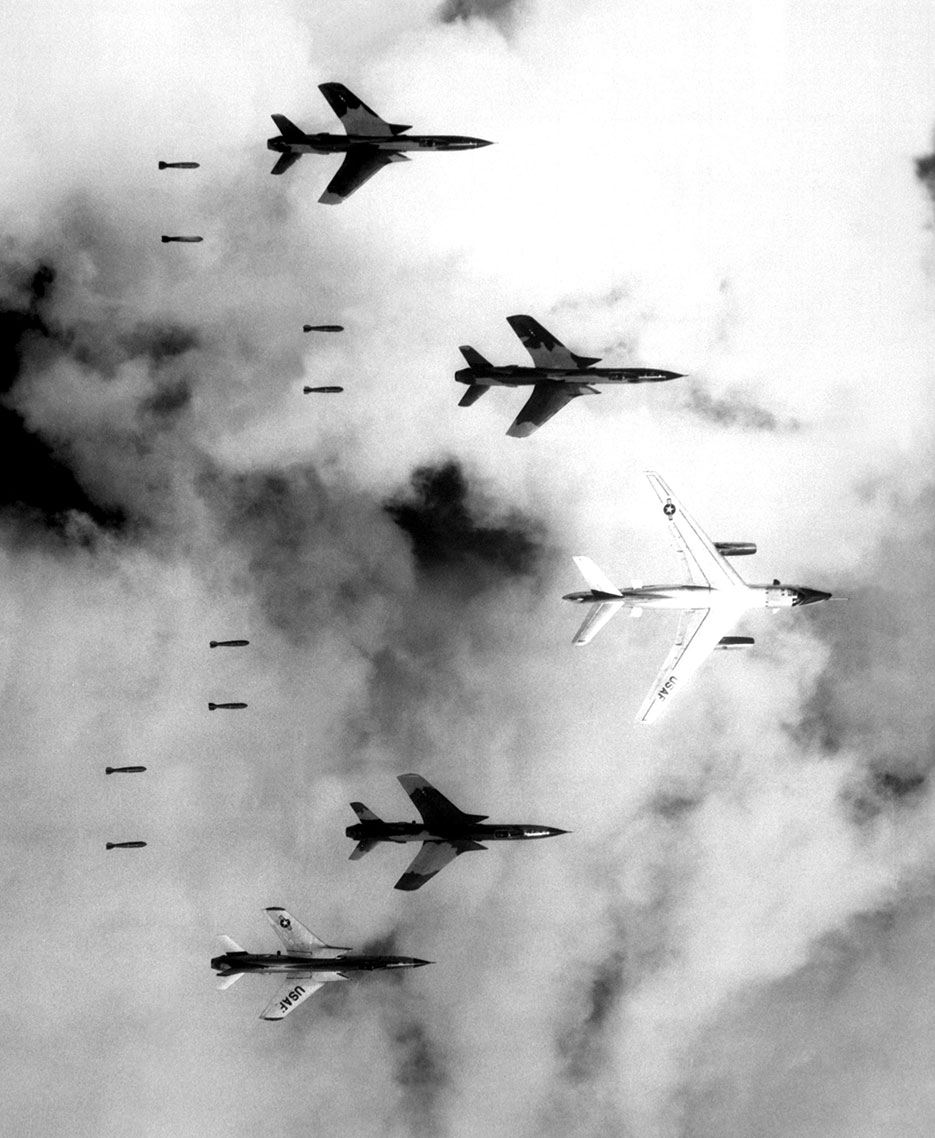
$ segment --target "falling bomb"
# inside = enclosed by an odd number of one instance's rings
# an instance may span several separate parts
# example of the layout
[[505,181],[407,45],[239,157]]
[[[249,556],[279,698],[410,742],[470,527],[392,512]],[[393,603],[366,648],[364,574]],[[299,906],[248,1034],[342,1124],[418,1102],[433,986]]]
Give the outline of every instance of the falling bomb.
[[196,235],[162,235],[160,240],[164,243],[176,242],[179,243],[198,243],[203,241],[203,237]]
[[303,333],[314,332],[322,332],[335,333],[344,331],[344,327],[340,325],[315,325],[305,324],[303,327]]
[[248,704],[241,702],[236,702],[218,703],[208,702],[208,709],[212,711],[218,709],[242,709],[247,708]]
[[195,169],[199,168],[200,164],[196,162],[172,162],[158,161],[158,170],[173,169]]
[[215,641],[213,640],[209,642],[209,647],[213,649],[217,647],[237,647],[249,645],[249,641],[244,639],[240,640],[233,640]]
[[106,842],[106,849],[109,850],[117,848],[142,848],[148,844],[144,841],[127,841],[123,842]]
[[344,391],[344,388],[340,386],[322,386],[314,387],[306,386],[302,388],[304,394],[317,393],[340,393]]
[[109,775],[113,773],[140,773],[146,771],[146,766],[126,766],[118,767],[114,768],[109,766],[105,768],[105,774]]

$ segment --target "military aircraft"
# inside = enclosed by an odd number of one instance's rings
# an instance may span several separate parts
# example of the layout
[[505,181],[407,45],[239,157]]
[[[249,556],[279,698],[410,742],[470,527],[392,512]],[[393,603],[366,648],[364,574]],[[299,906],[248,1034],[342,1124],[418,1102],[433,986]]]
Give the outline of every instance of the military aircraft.
[[245,973],[286,974],[285,983],[261,1013],[260,1018],[268,1020],[282,1020],[327,982],[349,979],[350,972],[419,967],[433,962],[410,957],[385,955],[353,955],[351,949],[327,945],[280,906],[265,909],[267,917],[286,949],[286,954],[249,954],[229,937],[221,935],[219,939],[225,951],[211,960],[211,966],[218,974],[218,990],[227,989]]
[[455,372],[455,380],[469,386],[458,404],[464,407],[471,406],[493,386],[511,387],[533,385],[532,394],[505,434],[514,437],[528,437],[576,396],[600,394],[592,384],[657,382],[682,377],[681,373],[651,368],[594,368],[599,358],[580,356],[570,351],[530,315],[507,316],[508,323],[523,343],[533,360],[534,367],[515,365],[494,366],[471,346],[463,345],[459,349],[469,366]]
[[486,849],[480,842],[495,840],[522,840],[560,835],[568,832],[552,827],[523,824],[483,824],[488,816],[463,813],[425,779],[416,774],[404,774],[397,778],[423,818],[423,822],[384,822],[363,804],[355,801],[350,804],[361,822],[346,829],[346,835],[359,843],[349,857],[352,861],[359,859],[381,842],[423,842],[422,848],[394,887],[399,890],[412,891],[421,887],[456,857],[465,852]]
[[750,585],[744,582],[726,558],[757,553],[754,542],[712,542],[657,472],[644,472],[662,505],[663,513],[689,583],[673,585],[645,585],[635,581],[630,589],[618,589],[590,558],[578,556],[573,559],[590,587],[588,591],[567,594],[563,599],[592,606],[572,642],[576,645],[587,644],[621,608],[630,608],[632,616],[640,616],[643,608],[682,610],[675,642],[636,718],[636,723],[651,724],[661,713],[713,649],[741,649],[753,645],[753,637],[725,635],[745,611],[761,608],[773,610],[811,604],[829,599],[830,593],[799,586],[785,585],[776,580],[768,585]]
[[405,151],[441,151],[473,149],[490,145],[486,140],[462,136],[434,135],[406,135],[411,126],[387,123],[342,84],[333,82],[319,85],[320,90],[345,127],[344,136],[326,133],[306,134],[282,114],[271,115],[281,133],[267,142],[268,149],[282,154],[270,172],[275,175],[282,175],[305,153],[344,153],[344,161],[320,198],[322,204],[340,204],[382,168],[391,163],[408,161]]

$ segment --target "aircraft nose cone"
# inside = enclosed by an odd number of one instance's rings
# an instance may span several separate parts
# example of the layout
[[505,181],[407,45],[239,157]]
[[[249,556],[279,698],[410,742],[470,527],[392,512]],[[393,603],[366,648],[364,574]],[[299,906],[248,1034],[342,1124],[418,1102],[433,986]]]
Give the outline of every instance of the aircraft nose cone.
[[488,146],[493,144],[493,142],[488,140],[479,139],[475,141],[478,148]]
[[804,605],[811,604],[830,599],[832,593],[805,588],[800,588],[797,590],[796,605]]
[[414,968],[432,964],[435,962],[420,959],[418,958],[412,958],[411,964]]

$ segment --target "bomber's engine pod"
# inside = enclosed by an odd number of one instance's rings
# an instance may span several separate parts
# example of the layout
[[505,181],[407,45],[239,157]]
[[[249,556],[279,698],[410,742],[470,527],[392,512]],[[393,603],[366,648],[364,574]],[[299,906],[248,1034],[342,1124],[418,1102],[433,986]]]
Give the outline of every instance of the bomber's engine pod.
[[726,636],[720,639],[716,646],[716,650],[733,650],[740,649],[752,646],[755,642],[753,637],[733,636]]
[[720,554],[727,557],[734,556],[740,556],[756,554],[757,550],[756,544],[751,542],[715,542],[715,547]]

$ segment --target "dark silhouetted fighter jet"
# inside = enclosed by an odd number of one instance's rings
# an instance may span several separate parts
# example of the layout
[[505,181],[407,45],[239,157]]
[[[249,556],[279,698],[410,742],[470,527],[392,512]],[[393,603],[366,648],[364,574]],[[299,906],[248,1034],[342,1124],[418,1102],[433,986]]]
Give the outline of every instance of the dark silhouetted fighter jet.
[[408,161],[405,151],[442,151],[471,149],[491,145],[488,141],[471,137],[443,135],[408,135],[411,126],[387,123],[341,83],[325,83],[318,87],[347,131],[345,136],[326,133],[306,134],[282,114],[272,114],[273,119],[281,133],[267,142],[268,148],[282,154],[270,172],[280,176],[304,154],[344,153],[344,162],[318,201],[327,204],[340,204],[382,168],[390,163]]
[[594,368],[599,359],[574,354],[529,315],[512,315],[506,319],[533,359],[533,367],[518,365],[494,366],[472,347],[465,345],[459,348],[469,366],[456,372],[454,379],[469,386],[459,402],[459,406],[471,406],[494,385],[510,387],[533,385],[533,392],[506,433],[513,437],[527,437],[576,397],[588,394],[599,394],[593,384],[629,384],[663,381],[681,377],[681,373],[646,367]]
[[407,870],[395,884],[396,889],[411,891],[418,889],[456,857],[465,852],[485,849],[481,842],[499,840],[521,840],[561,835],[568,831],[551,827],[523,824],[483,824],[488,816],[463,813],[423,778],[416,774],[404,774],[397,778],[421,815],[424,822],[384,822],[360,802],[350,803],[361,822],[346,829],[346,835],[359,843],[349,857],[353,860],[359,859],[381,842],[403,842],[420,841],[424,844]]

